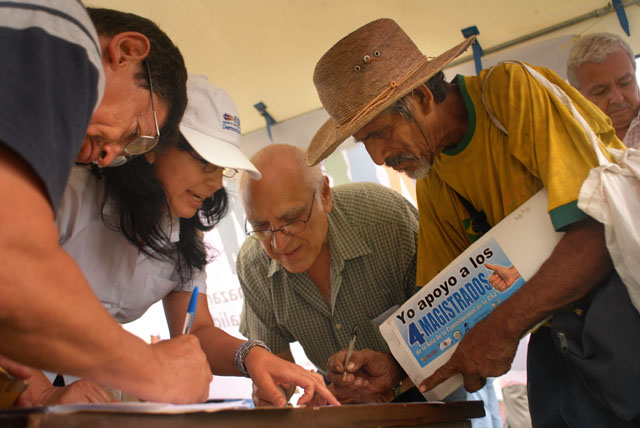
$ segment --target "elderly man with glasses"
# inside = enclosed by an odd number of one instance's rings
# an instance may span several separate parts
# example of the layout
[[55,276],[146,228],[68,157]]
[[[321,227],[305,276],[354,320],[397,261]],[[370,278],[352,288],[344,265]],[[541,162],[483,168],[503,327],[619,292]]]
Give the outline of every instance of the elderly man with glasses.
[[[276,144],[268,146],[254,155],[251,160],[263,175],[259,181],[242,172],[240,186],[242,199],[247,216],[246,231],[250,238],[245,241],[238,254],[237,269],[245,300],[240,330],[249,339],[266,343],[275,354],[293,362],[290,343],[298,341],[313,364],[325,375],[330,369],[327,359],[348,346],[354,326],[358,326],[357,349],[364,349],[387,356],[385,364],[396,365],[377,326],[390,311],[406,301],[414,292],[418,225],[416,209],[398,193],[379,185],[368,183],[355,183],[330,188],[328,178],[316,167],[310,168],[305,165],[304,152],[296,147]],[[394,370],[398,375],[393,385],[373,385],[368,393],[359,396],[352,393],[350,385],[344,389],[336,385],[330,387],[338,399],[345,403],[390,401],[399,394],[400,376],[400,370]],[[254,388],[254,401],[258,404],[270,404],[262,392]],[[372,369],[387,371],[389,367],[382,364]],[[293,391],[291,387],[287,392],[288,398]]]
[[103,308],[76,264],[60,246],[54,220],[73,162],[96,163],[100,166],[123,163],[127,156],[138,155],[154,147],[160,134],[175,133],[186,106],[186,70],[181,54],[168,37],[153,22],[135,15],[104,9],[89,9],[89,15],[80,2],[53,2],[41,0],[4,1],[0,6],[0,47],[3,53],[0,75],[0,215],[0,352],[5,358],[0,363],[16,376],[25,377],[30,372],[12,361],[43,369],[73,374],[109,387],[126,391],[144,400],[170,402],[193,402],[207,400],[211,372],[197,339],[189,335],[150,346],[121,328]]

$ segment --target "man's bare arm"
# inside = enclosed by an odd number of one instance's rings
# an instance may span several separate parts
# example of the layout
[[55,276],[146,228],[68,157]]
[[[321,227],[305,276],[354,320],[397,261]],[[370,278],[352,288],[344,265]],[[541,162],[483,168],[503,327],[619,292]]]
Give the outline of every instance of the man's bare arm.
[[[310,373],[294,363],[293,357],[290,352],[281,354],[277,356],[259,346],[255,346],[248,353],[245,360],[245,366],[254,383],[254,403],[264,405],[273,405],[284,406],[298,384],[305,390],[305,397],[301,399],[303,403],[312,400],[318,404],[339,404],[329,391],[320,375],[316,373]],[[245,341],[232,336],[215,326],[211,317],[206,299],[199,298],[191,333],[199,338],[203,348],[209,360],[214,373],[228,375],[240,375],[234,364],[235,351]],[[172,292],[162,300],[172,336],[179,334],[185,314],[189,299],[189,293],[183,292]]]
[[437,370],[433,375],[422,382],[420,388],[423,392],[431,389],[454,374],[461,373],[465,381],[465,388],[469,391],[474,391],[482,387],[487,377],[499,376],[508,370],[515,354],[519,340],[527,331],[556,311],[586,295],[612,272],[613,264],[606,248],[603,225],[590,218],[574,223],[561,239],[550,256],[543,264],[537,273],[506,301],[500,305],[486,318],[471,329],[465,336],[448,362]]
[[[123,330],[103,308],[75,263],[60,246],[53,213],[42,184],[30,168],[20,157],[0,143],[0,289],[0,353],[14,360],[34,367],[80,376],[97,383],[124,390],[146,400],[184,402],[206,400],[211,374],[196,339],[191,337],[170,344],[162,343],[153,347]],[[174,359],[184,353],[186,357]]]

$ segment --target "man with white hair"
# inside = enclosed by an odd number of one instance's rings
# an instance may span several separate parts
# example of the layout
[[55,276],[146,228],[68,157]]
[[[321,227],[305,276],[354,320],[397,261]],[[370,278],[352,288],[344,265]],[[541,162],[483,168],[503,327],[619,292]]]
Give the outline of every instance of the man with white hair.
[[[359,390],[354,394],[349,384],[333,381],[332,392],[344,403],[386,402],[397,398],[408,385],[401,380],[406,377],[391,355],[377,325],[388,316],[388,311],[401,305],[414,294],[418,223],[416,209],[401,195],[390,189],[370,183],[353,183],[331,188],[328,179],[318,167],[308,168],[305,163],[304,151],[294,146],[272,143],[259,151],[250,159],[263,176],[259,181],[244,173],[239,184],[247,218],[246,232],[253,239],[247,239],[238,253],[237,272],[245,297],[240,332],[248,338],[263,341],[278,356],[293,361],[289,343],[299,342],[307,356],[320,372],[328,373],[331,369],[328,359],[348,346],[353,330],[357,325],[357,349],[376,355],[381,362],[375,369],[389,374],[389,378],[371,384],[366,393]],[[257,405],[270,404],[271,400],[257,387],[253,397]],[[290,384],[286,394],[293,393],[294,386]]]
[[635,74],[636,70],[636,64],[632,49],[623,38],[611,33],[594,33],[583,36],[572,45],[567,62],[567,75],[569,82],[610,117],[618,138],[628,147],[637,148],[640,141],[640,91]]

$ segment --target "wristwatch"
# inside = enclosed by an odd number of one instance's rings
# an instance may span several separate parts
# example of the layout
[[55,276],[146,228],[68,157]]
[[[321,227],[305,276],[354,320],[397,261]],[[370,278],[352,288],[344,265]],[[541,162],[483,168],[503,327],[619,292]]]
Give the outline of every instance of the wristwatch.
[[399,380],[398,384],[392,387],[393,396],[392,401],[394,400],[404,393],[412,387],[413,387],[413,382],[407,377],[406,377]]
[[400,380],[397,385],[393,386],[392,389],[393,393],[393,397],[392,400],[394,400],[400,396],[403,392],[402,387],[403,383],[403,379],[400,379]]

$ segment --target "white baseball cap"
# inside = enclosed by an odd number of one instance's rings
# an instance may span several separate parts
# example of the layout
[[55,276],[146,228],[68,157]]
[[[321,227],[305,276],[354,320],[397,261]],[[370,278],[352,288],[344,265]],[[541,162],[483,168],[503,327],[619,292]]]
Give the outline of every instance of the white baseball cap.
[[179,127],[182,134],[192,147],[204,160],[221,167],[247,171],[253,179],[261,179],[261,174],[239,147],[241,132],[239,116],[235,105],[229,94],[220,88],[216,87],[209,83],[206,76],[190,74],[187,81],[188,103],[182,120]]

